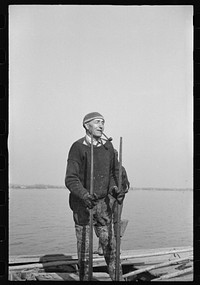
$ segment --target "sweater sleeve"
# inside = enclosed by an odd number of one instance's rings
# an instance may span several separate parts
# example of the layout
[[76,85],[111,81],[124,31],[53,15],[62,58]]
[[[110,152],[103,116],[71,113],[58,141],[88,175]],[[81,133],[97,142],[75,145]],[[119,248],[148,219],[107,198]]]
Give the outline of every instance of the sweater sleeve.
[[77,149],[77,144],[73,144],[69,152],[67,164],[66,174],[65,177],[65,184],[69,191],[81,199],[83,198],[84,194],[88,193],[87,189],[84,188],[80,180],[80,152],[78,148]]

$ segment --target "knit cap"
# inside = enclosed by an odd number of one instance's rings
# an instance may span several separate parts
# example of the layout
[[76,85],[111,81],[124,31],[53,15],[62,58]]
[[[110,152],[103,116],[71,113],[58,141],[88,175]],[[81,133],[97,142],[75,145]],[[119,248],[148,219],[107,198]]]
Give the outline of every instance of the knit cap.
[[83,120],[83,125],[91,121],[92,120],[96,119],[100,119],[104,120],[104,118],[100,113],[96,112],[90,112],[92,113],[88,113],[87,116],[86,114]]

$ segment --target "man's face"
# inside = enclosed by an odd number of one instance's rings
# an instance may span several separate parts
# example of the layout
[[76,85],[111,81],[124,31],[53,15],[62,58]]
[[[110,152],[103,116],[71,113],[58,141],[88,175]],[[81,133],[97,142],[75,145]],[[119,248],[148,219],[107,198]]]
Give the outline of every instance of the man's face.
[[101,137],[104,130],[104,120],[102,119],[95,119],[91,121],[86,124],[86,127],[89,133],[89,134],[93,134],[94,138],[99,138]]

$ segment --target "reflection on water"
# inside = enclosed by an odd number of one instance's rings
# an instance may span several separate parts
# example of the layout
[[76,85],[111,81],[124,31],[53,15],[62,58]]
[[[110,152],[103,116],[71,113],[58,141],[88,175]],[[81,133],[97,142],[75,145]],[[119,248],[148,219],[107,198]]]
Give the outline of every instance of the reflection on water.
[[[9,255],[37,254],[72,253],[76,252],[76,240],[72,212],[69,207],[68,200],[69,193],[67,189],[10,189],[9,196]],[[156,191],[150,190],[130,190],[125,199],[123,209],[122,218],[130,220],[122,240],[122,249],[129,249],[152,248],[182,246],[187,246],[192,245],[193,235],[193,195],[192,191],[174,191],[160,190]],[[94,250],[97,246],[97,240],[94,234]]]

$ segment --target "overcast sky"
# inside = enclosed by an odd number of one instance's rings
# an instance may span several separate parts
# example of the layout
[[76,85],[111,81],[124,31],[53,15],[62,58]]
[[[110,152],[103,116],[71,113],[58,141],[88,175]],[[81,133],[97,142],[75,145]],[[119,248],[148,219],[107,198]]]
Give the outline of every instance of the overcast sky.
[[64,181],[68,152],[73,142],[86,134],[81,123],[85,114],[96,111],[105,116],[105,133],[113,138],[113,146],[119,150],[119,138],[123,139],[122,162],[126,169],[132,187],[192,187],[193,183],[193,63],[193,28],[192,24],[193,10],[192,5],[164,6],[60,5],[10,5],[9,10],[9,136],[8,140],[9,156],[9,183],[64,185]]

